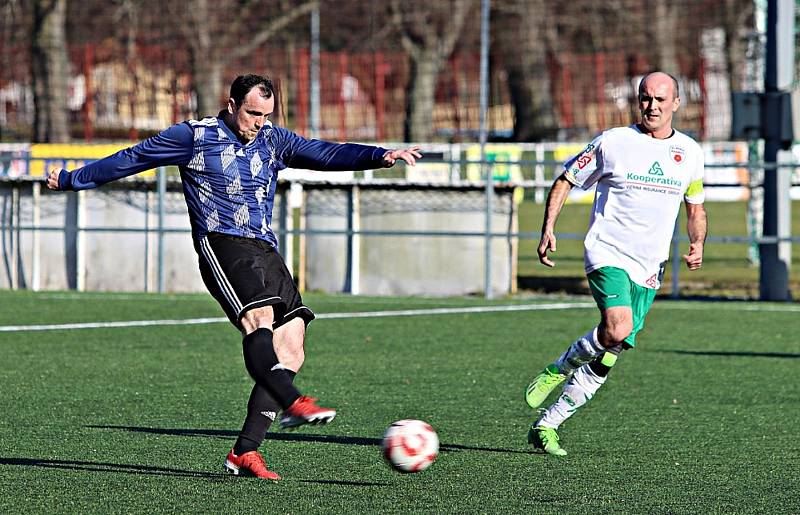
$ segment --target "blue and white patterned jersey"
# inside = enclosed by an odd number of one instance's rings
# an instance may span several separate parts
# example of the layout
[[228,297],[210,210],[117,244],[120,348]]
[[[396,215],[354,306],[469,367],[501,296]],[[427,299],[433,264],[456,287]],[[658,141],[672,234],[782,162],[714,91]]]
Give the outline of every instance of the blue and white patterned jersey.
[[382,168],[385,148],[349,143],[340,144],[306,139],[288,130],[268,124],[261,129],[254,140],[246,144],[240,142],[221,117],[208,117],[201,120],[191,120],[175,125],[140,143],[68,173],[60,173],[59,189],[76,191],[98,187],[108,182],[161,166],[174,165],[179,166],[194,239],[212,232],[265,240],[277,248],[277,240],[270,226],[279,170],[289,167],[325,171],[344,171]]

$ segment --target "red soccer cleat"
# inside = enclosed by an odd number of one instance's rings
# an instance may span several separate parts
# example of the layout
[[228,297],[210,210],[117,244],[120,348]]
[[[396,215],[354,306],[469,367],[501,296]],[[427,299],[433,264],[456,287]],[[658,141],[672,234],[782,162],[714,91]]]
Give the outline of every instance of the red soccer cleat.
[[257,451],[250,451],[245,453],[240,456],[236,456],[232,449],[227,456],[224,465],[225,470],[229,473],[234,475],[251,476],[274,481],[280,480],[281,476],[274,472],[269,470],[261,454]]
[[336,411],[332,409],[319,407],[316,403],[317,399],[305,396],[301,396],[288,408],[284,412],[283,416],[280,423],[282,429],[296,427],[305,424],[325,424],[333,420],[336,415]]

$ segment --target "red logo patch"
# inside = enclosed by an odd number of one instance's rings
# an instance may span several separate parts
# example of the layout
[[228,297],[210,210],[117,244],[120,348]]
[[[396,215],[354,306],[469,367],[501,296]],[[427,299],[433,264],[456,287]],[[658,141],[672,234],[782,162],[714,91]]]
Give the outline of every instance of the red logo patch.
[[657,274],[653,274],[646,282],[647,286],[654,289],[657,287]]
[[582,169],[592,161],[593,157],[593,155],[587,154],[582,154],[577,160],[577,162],[579,169]]
[[676,145],[672,145],[669,150],[670,156],[675,163],[680,164],[684,161],[685,157],[685,150],[681,147]]

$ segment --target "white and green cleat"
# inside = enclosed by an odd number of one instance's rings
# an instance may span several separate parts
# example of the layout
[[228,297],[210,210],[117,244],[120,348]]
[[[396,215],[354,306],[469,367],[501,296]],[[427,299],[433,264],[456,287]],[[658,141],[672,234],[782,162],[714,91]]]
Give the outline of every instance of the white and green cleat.
[[542,404],[553,390],[566,379],[566,375],[560,373],[557,367],[553,364],[546,366],[543,372],[536,376],[526,389],[525,399],[528,405],[532,408],[536,409]]
[[567,452],[560,446],[558,434],[555,429],[539,426],[532,425],[528,432],[528,442],[533,445],[536,450],[555,456],[566,456]]

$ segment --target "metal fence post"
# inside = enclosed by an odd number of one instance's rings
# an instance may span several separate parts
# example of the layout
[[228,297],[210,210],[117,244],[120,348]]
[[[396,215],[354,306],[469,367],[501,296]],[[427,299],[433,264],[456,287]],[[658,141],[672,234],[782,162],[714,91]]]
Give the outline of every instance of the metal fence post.
[[10,224],[10,236],[11,286],[11,290],[17,290],[19,286],[20,245],[20,194],[18,184],[14,183],[11,190],[11,195],[12,199],[11,203]]
[[486,160],[487,124],[488,94],[488,58],[489,36],[489,0],[482,0],[481,19],[480,81],[480,132],[479,136],[480,142],[480,155],[482,175],[486,181],[486,190],[485,211],[486,215],[485,228],[485,261],[484,265],[485,287],[485,298],[489,299],[493,298],[492,277],[492,204],[494,192],[493,187],[493,168],[487,166]]
[[41,284],[41,255],[40,238],[41,212],[41,182],[36,181],[32,183],[32,220],[33,224],[32,235],[32,259],[31,282],[31,287],[33,291],[39,291]]
[[157,249],[158,271],[157,291],[160,294],[164,293],[165,272],[164,265],[164,229],[166,182],[166,171],[164,167],[160,167],[157,171],[157,180],[158,194],[157,198],[158,208],[158,240]]
[[144,280],[143,285],[145,293],[149,292],[150,286],[150,221],[152,195],[149,186],[145,191],[144,214],[144,243],[143,270]]
[[360,232],[360,192],[358,186],[354,184],[349,187],[347,198],[347,242],[346,246],[347,258],[347,268],[345,280],[345,291],[355,295],[359,294],[360,272],[360,235],[356,233]]
[[87,264],[86,261],[86,233],[85,229],[86,211],[86,191],[77,191],[76,233],[76,289],[81,292],[85,291],[86,287]]

